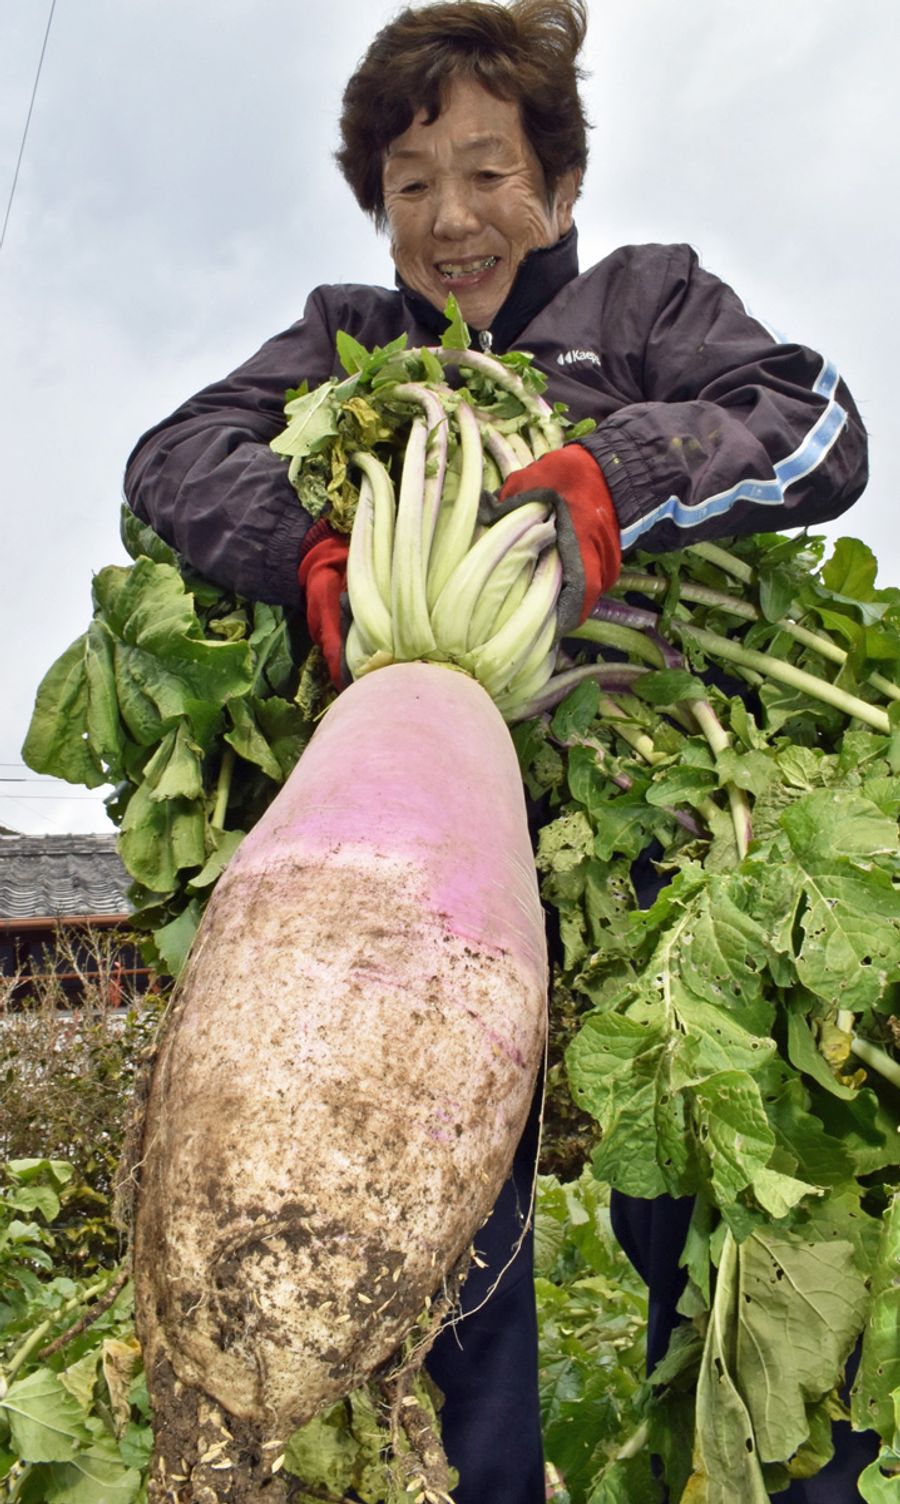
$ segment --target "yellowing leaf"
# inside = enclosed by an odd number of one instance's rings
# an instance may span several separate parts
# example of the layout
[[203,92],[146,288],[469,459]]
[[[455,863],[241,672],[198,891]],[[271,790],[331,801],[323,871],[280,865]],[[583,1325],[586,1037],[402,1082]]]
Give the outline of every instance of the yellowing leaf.
[[141,1361],[141,1348],[135,1337],[125,1341],[114,1338],[106,1338],[102,1344],[101,1357],[103,1375],[109,1392],[111,1409],[117,1426],[117,1434],[122,1434],[131,1417],[131,1406],[129,1398],[129,1389],[135,1373]]

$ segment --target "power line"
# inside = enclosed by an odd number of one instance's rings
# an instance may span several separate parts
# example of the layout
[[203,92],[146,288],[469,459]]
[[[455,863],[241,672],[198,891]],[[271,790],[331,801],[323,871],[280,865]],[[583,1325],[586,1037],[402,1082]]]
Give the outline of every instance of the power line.
[[33,777],[17,775],[13,776],[2,775],[0,778],[0,784],[13,783],[26,783],[42,785],[46,787],[50,787],[59,782],[67,783],[67,780],[59,780],[53,777]]
[[9,221],[33,110],[38,86],[57,0],[51,0],[50,9],[25,122],[3,224],[0,234],[0,249],[2,249]]
[[104,796],[98,795],[66,794],[0,794],[0,800],[24,800],[29,803],[37,800],[57,802],[104,802]]

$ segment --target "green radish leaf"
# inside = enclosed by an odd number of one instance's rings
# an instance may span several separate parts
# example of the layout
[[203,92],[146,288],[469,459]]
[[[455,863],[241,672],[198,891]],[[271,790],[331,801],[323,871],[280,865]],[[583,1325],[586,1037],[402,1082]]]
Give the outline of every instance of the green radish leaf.
[[[768,1115],[779,1141],[778,1163],[787,1168],[792,1162],[803,1175],[817,1184],[835,1188],[851,1183],[855,1173],[861,1173],[862,1162],[875,1162],[876,1144],[883,1150],[887,1145],[876,1137],[884,1122],[879,1113],[874,1115],[871,1110],[877,1100],[869,1090],[859,1087],[859,1073],[849,1079],[855,1088],[846,1095],[810,1090],[809,1084],[794,1074],[785,1072],[781,1086],[772,1085],[766,1099]],[[846,1068],[851,1071],[855,1062],[849,1052],[850,1038],[830,1026],[839,1039],[847,1041]],[[867,1129],[873,1132],[864,1152],[861,1148],[861,1134]],[[848,1120],[852,1127],[844,1128]]]
[[820,1196],[824,1194],[824,1188],[768,1168],[761,1168],[753,1177],[752,1188],[758,1204],[775,1220],[783,1219],[808,1196]]
[[781,824],[787,832],[795,853],[806,862],[829,861],[835,857],[859,858],[867,863],[872,858],[896,852],[898,832],[896,820],[887,817],[869,800],[853,791],[837,789],[811,792],[790,806],[782,817]]
[[573,442],[586,436],[595,431],[598,426],[596,420],[590,418],[586,418],[566,428],[566,442]]
[[282,780],[282,769],[267,740],[259,728],[251,704],[246,698],[232,700],[227,708],[232,722],[232,729],[225,733],[224,740],[246,761],[255,765],[278,785]]
[[191,878],[187,885],[188,892],[195,894],[214,885],[243,840],[246,832],[239,830],[231,830],[218,832],[213,827],[211,833],[216,842],[215,848],[200,872]]
[[872,1175],[900,1164],[900,1135],[897,1131],[896,1113],[885,1107],[871,1089],[864,1087],[852,1102],[843,1102],[834,1097],[821,1097],[816,1103],[816,1114],[831,1137],[840,1141],[844,1150],[852,1156],[853,1171],[856,1176]]
[[738,1270],[737,1258],[730,1233],[719,1272],[715,1298],[709,1323],[698,1384],[693,1469],[684,1498],[697,1500],[699,1504],[730,1504],[736,1497],[743,1504],[767,1504],[769,1496],[763,1478],[751,1415],[735,1371],[733,1356]]
[[784,917],[773,936],[777,947],[794,954],[797,973],[803,985],[824,998],[841,997],[841,1006],[854,1011],[868,1011],[882,1000],[887,986],[900,978],[900,895],[887,872],[874,865],[874,859],[896,848],[896,827],[873,804],[851,793],[814,791],[793,803],[780,818],[791,848],[781,866],[768,869],[768,885],[777,884]]
[[203,788],[199,747],[192,742],[186,720],[180,720],[176,728],[167,734],[144,768],[144,777],[149,789],[149,797],[156,802],[176,798],[195,800],[202,796]]
[[717,772],[721,784],[731,783],[737,787],[758,796],[764,793],[777,777],[777,770],[772,759],[763,752],[739,752],[732,748],[727,748],[718,754],[716,761]]
[[[418,352],[422,368],[422,381],[429,383],[437,383],[443,385],[446,378],[446,374],[439,360],[430,349],[424,348]],[[445,489],[444,496],[448,495]]]
[[652,670],[642,676],[635,682],[634,693],[641,699],[654,706],[670,706],[682,701],[705,699],[708,695],[708,689],[695,675],[686,670],[676,669]]
[[576,810],[560,817],[543,828],[539,834],[536,862],[539,871],[560,875],[579,865],[593,854],[593,833],[591,825],[584,813]]
[[869,1504],[897,1504],[900,1473],[900,1449],[885,1448],[878,1459],[874,1461],[863,1471],[858,1480],[859,1497]]
[[686,804],[700,805],[720,784],[715,771],[682,765],[657,773],[645,796],[648,804],[662,807]]
[[448,327],[442,335],[441,342],[443,348],[455,350],[467,350],[471,344],[471,337],[470,332],[463,318],[456,297],[451,293],[444,307],[444,316],[448,322]]
[[865,602],[876,598],[875,584],[877,572],[877,561],[869,547],[857,539],[846,537],[836,541],[831,558],[823,566],[822,579],[827,588],[837,596]]
[[818,1241],[813,1229],[809,1237],[772,1227],[754,1232],[738,1249],[740,1299],[736,1301],[732,1317],[738,1382],[747,1402],[761,1459],[775,1462],[789,1457],[808,1437],[806,1402],[826,1396],[838,1382],[862,1320],[866,1304],[866,1273],[856,1266],[851,1244],[838,1240]]
[[665,1035],[661,1028],[614,1014],[590,1015],[567,1052],[566,1060],[570,1084],[575,1102],[599,1121],[603,1130],[600,1148],[594,1156],[594,1170],[598,1178],[633,1196],[652,1197],[666,1192],[670,1186],[656,1160],[656,1109],[661,1077],[665,1091]]
[[88,721],[90,688],[85,662],[89,648],[86,634],[70,645],[46,673],[38,689],[31,721],[22,750],[23,759],[32,770],[96,789],[106,781],[106,774],[88,739]]
[[120,538],[127,553],[135,561],[141,557],[147,557],[157,563],[163,563],[178,568],[180,563],[179,555],[147,524],[141,521],[126,503],[122,503],[120,514]]
[[767,1497],[759,1464],[790,1458],[810,1438],[809,1402],[825,1397],[838,1382],[866,1303],[865,1271],[856,1264],[853,1245],[830,1236],[828,1227],[811,1225],[806,1237],[775,1227],[753,1231],[739,1247],[729,1235],[724,1248],[698,1388],[694,1490],[697,1497],[726,1502],[727,1495],[761,1501]]
[[142,1486],[141,1474],[137,1469],[126,1466],[116,1445],[112,1438],[99,1437],[87,1448],[78,1452],[70,1462],[53,1464],[47,1471],[45,1504],[114,1504],[132,1504],[137,1498]]
[[174,978],[180,976],[198,928],[202,914],[201,904],[196,900],[189,903],[176,918],[154,931],[154,943],[168,975]]
[[300,1478],[309,1486],[325,1487],[332,1495],[339,1497],[347,1492],[352,1484],[359,1448],[347,1423],[346,1408],[343,1404],[316,1418],[292,1435],[285,1450],[284,1465],[288,1472]]
[[900,1395],[900,1252],[900,1193],[893,1198],[884,1219],[880,1245],[872,1279],[871,1301],[867,1315],[860,1366],[853,1386],[852,1409],[854,1424],[860,1429],[872,1429],[878,1432],[887,1446],[897,1441],[897,1400]]
[[652,808],[646,797],[648,786],[635,780],[630,791],[622,794],[613,791],[614,786],[593,748],[577,745],[571,749],[568,759],[568,783],[572,798],[583,807],[595,828],[595,854],[602,859],[609,859],[617,852],[636,859],[646,847],[657,831],[669,826],[670,818],[665,811]]
[[179,872],[185,869],[202,868],[206,859],[204,807],[200,801],[177,798],[155,801],[152,789],[143,783],[134,793],[123,818],[120,839],[120,853],[129,873],[156,894],[174,891]]
[[594,681],[588,680],[575,687],[555,709],[550,726],[551,734],[558,742],[566,744],[586,735],[599,709],[601,694],[599,687]]
[[751,1076],[739,1070],[726,1070],[697,1083],[691,1091],[693,1115],[704,1156],[708,1162],[711,1186],[720,1205],[731,1204],[767,1165],[775,1147],[775,1138],[767,1117],[759,1088]]
[[111,782],[123,775],[124,737],[118,706],[116,684],[114,642],[103,621],[93,621],[88,629],[85,656],[85,671],[88,687],[87,724],[87,740],[93,754],[108,772]]
[[348,375],[352,375],[359,371],[363,370],[369,358],[369,352],[360,342],[343,330],[339,330],[336,337],[336,350],[342,366]]
[[137,1469],[141,1474],[145,1472],[150,1462],[153,1446],[153,1432],[151,1426],[138,1424],[130,1420],[119,1442],[119,1448],[122,1459],[126,1467]]
[[115,682],[121,716],[134,740],[143,746],[154,745],[180,716],[199,717],[200,724],[209,727],[215,708],[251,687],[252,656],[247,643],[204,640],[192,597],[175,569],[142,558],[128,570],[111,566],[95,576],[94,591],[97,608],[114,640]]
[[7,1417],[13,1444],[19,1456],[33,1463],[70,1461],[83,1446],[90,1443],[91,1437],[85,1426],[80,1405],[65,1389],[56,1374],[45,1368],[41,1368],[12,1383],[0,1404],[0,1411]]
[[[360,386],[373,385],[393,367],[397,373],[391,379],[407,379],[410,373],[410,364],[415,352],[410,357],[402,358],[408,342],[405,332],[385,345],[366,350],[350,336],[344,336],[350,342],[346,347],[349,358],[353,360],[364,355],[362,363],[349,379],[336,385],[336,394],[341,403],[358,391]],[[290,415],[292,408],[288,405],[285,412]]]
[[71,1364],[59,1374],[60,1381],[65,1389],[78,1403],[86,1419],[90,1417],[102,1351],[98,1347],[89,1350],[78,1360]]
[[770,622],[777,622],[789,612],[795,594],[796,582],[792,572],[763,565],[759,571],[759,592],[760,608],[765,619]]
[[831,1093],[845,1100],[852,1100],[857,1094],[856,1088],[846,1086],[839,1080],[818,1048],[806,1018],[799,1006],[791,1006],[787,1012],[788,1034],[788,1054],[793,1065]]
[[279,781],[287,778],[296,764],[311,735],[312,727],[309,720],[296,705],[273,694],[267,698],[250,697],[249,702],[261,733],[267,742],[271,755],[279,769]]
[[290,420],[285,429],[269,442],[271,449],[277,454],[299,461],[324,449],[338,433],[338,400],[335,395],[338,383],[334,379],[295,399],[285,408]]
[[252,688],[254,694],[264,695],[268,689],[276,693],[282,693],[292,681],[295,671],[294,656],[287,619],[281,609],[262,603],[254,603],[252,610],[252,629],[249,640],[254,659],[254,676]]
[[889,633],[881,625],[862,628],[855,642],[850,661],[856,675],[861,680],[871,668],[886,670],[889,674],[892,665],[896,667],[900,653],[900,644],[895,633]]

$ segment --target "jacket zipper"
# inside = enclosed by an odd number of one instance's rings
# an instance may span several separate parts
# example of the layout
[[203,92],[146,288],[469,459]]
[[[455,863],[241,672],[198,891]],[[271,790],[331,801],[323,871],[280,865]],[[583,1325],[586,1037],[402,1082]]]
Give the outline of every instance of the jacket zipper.
[[493,345],[493,337],[490,330],[481,330],[478,335],[478,342],[483,354],[491,354]]

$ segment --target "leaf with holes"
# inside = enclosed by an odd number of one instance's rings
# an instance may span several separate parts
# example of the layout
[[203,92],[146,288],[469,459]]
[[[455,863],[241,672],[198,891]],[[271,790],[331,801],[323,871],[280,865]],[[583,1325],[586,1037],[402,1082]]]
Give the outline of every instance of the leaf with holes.
[[891,858],[897,846],[897,826],[868,801],[857,798],[838,799],[820,790],[796,802],[783,813],[781,823],[790,844],[782,853],[786,861],[777,879],[782,889],[787,881],[792,889],[781,931],[782,943],[793,946],[798,977],[804,986],[827,1000],[839,997],[844,1008],[864,1013],[879,1005],[888,986],[900,979],[900,895],[889,871],[878,865],[879,857]]

